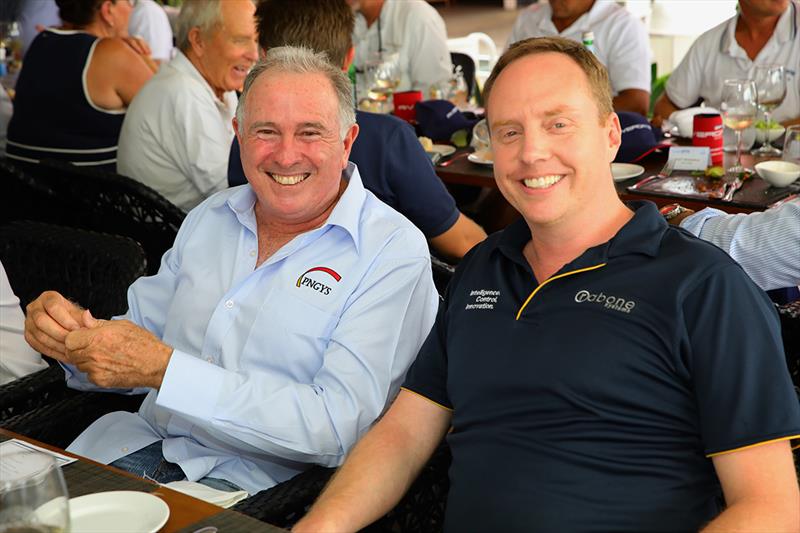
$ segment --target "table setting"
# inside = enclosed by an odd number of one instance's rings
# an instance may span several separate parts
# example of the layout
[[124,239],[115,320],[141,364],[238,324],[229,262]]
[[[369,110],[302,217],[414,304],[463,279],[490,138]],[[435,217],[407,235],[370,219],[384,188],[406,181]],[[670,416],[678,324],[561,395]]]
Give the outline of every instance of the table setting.
[[[239,513],[191,496],[192,492],[184,490],[177,486],[161,485],[126,472],[69,454],[50,446],[33,442],[25,437],[0,429],[0,533],[139,533],[174,532],[188,533],[241,532],[274,532],[283,530]],[[198,484],[186,481],[178,483]]]

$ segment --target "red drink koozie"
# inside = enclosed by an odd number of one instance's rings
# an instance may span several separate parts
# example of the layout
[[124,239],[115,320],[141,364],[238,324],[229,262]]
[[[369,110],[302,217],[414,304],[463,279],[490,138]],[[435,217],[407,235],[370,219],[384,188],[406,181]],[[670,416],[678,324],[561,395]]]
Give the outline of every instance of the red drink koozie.
[[710,148],[711,166],[721,166],[723,163],[723,125],[722,118],[719,114],[711,113],[695,115],[693,119],[693,133],[692,144],[695,146],[707,146]]
[[402,91],[393,94],[394,113],[396,116],[411,123],[416,123],[416,111],[415,106],[417,102],[422,101],[423,95],[421,91]]

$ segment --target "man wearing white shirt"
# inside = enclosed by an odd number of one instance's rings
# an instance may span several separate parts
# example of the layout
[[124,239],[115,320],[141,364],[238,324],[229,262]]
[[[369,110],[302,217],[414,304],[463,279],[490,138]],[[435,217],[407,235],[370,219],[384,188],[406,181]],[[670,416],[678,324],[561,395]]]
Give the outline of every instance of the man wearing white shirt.
[[676,216],[668,218],[669,222],[685,229],[697,236],[714,244],[729,254],[762,290],[769,290],[800,286],[800,200],[792,200],[777,207],[761,212],[730,214],[711,208],[706,208],[696,213],[692,210],[679,207]]
[[647,116],[651,83],[651,58],[647,31],[643,23],[623,7],[610,0],[550,0],[549,3],[537,3],[521,11],[512,30],[507,47],[518,41],[533,37],[546,37],[559,36],[581,43],[584,32],[592,32],[594,36],[593,51],[609,72],[613,98],[612,103],[616,111],[632,111]]
[[273,48],[248,76],[237,115],[237,129],[247,184],[215,194],[189,214],[155,276],[138,279],[128,291],[129,310],[123,320],[97,321],[55,292],[45,293],[29,307],[25,338],[66,365],[69,385],[78,388],[150,388],[138,414],[118,412],[100,418],[70,445],[69,450],[167,483],[181,478],[215,484],[222,480],[252,494],[293,476],[314,463],[335,467],[392,400],[434,320],[438,302],[425,236],[406,219],[363,188],[358,170],[347,158],[358,131],[353,110],[352,88],[345,74],[320,54],[297,48]]
[[20,306],[20,301],[13,291],[2,263],[0,263],[0,385],[4,384],[34,372],[47,368],[47,363],[43,361],[41,355],[26,344],[23,335],[25,317]]
[[162,68],[138,93],[128,109],[120,134],[117,161],[118,172],[146,184],[187,212],[212,194],[227,187],[227,165],[229,148],[234,135],[232,123],[237,100],[235,91],[241,88],[248,71],[257,58],[254,6],[251,0],[197,0],[184,3],[178,19],[177,42],[179,51],[174,59]]
[[682,61],[671,75],[661,96],[655,105],[653,123],[658,125],[674,111],[696,105],[703,100],[710,107],[720,108],[723,79],[752,79],[756,66],[776,64],[786,68],[787,90],[785,99],[772,113],[771,118],[786,125],[800,123],[800,4],[795,0],[739,0],[739,14],[699,36]]
[[427,99],[431,86],[449,81],[453,69],[447,45],[447,34],[444,21],[435,9],[423,0],[347,0],[357,13],[353,37],[355,52],[354,64],[359,72],[359,98],[366,96],[367,83],[364,78],[366,66],[391,53],[397,53],[401,77],[397,91],[420,90]]
[[150,45],[152,59],[162,62],[167,62],[172,59],[173,47],[173,34],[167,14],[162,7],[153,0],[137,0],[129,20],[129,35],[142,37]]

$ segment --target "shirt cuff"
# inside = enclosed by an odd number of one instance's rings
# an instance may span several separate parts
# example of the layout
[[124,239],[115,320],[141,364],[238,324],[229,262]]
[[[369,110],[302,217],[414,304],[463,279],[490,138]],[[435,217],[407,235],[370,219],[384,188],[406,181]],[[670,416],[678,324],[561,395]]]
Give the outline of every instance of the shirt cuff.
[[695,236],[699,237],[705,223],[708,219],[727,214],[720,210],[712,208],[704,208],[704,209],[685,218],[679,223],[680,227],[690,232]]
[[227,370],[175,349],[168,364],[156,401],[157,405],[171,411],[181,413],[190,417],[210,419],[216,407],[225,378]]

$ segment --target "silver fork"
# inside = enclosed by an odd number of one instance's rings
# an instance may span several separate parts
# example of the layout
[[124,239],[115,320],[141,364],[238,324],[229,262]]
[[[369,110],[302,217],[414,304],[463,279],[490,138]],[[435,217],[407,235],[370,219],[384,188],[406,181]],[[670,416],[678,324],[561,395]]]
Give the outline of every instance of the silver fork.
[[669,159],[662,168],[657,174],[647,177],[628,187],[629,190],[637,189],[646,184],[654,180],[666,178],[670,176],[673,170],[674,163]]

